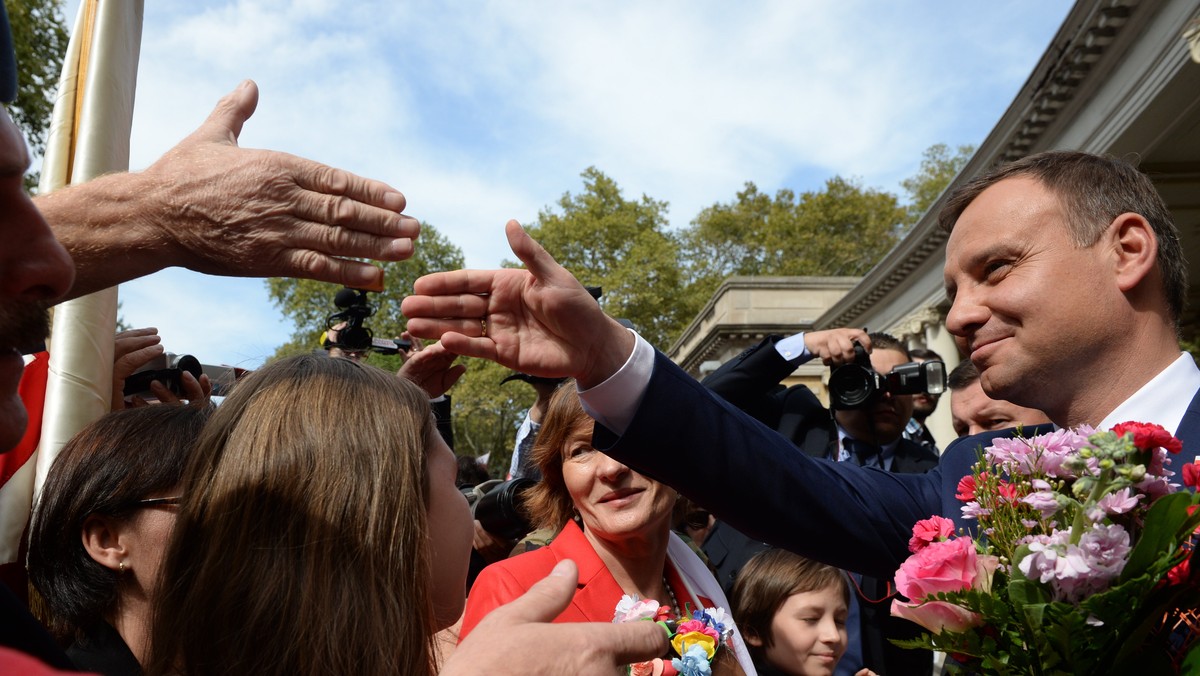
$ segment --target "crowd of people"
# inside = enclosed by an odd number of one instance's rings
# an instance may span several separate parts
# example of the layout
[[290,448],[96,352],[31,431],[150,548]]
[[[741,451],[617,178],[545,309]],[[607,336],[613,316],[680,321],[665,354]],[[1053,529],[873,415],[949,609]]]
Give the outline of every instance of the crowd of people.
[[[1176,462],[1190,462],[1200,450],[1200,368],[1177,344],[1188,270],[1174,223],[1149,179],[1124,161],[1063,150],[1029,156],[973,180],[950,196],[940,217],[946,232],[947,325],[972,363],[951,373],[951,409],[964,435],[939,451],[924,422],[936,400],[880,384],[864,402],[834,397],[828,409],[807,388],[779,386],[798,364],[817,358],[834,369],[853,364],[882,377],[911,365],[927,379],[940,361],[884,334],[842,328],[769,338],[698,383],[624,325],[604,315],[590,293],[514,222],[507,224],[508,241],[524,269],[440,272],[420,279],[402,305],[412,337],[432,340],[393,375],[345,356],[307,355],[276,361],[244,378],[218,407],[210,404],[208,379],[184,376],[181,393],[153,388],[158,404],[126,399],[121,382],[162,349],[152,329],[116,336],[112,412],[83,429],[57,456],[33,513],[26,558],[34,603],[0,584],[0,672],[37,674],[79,669],[104,674],[329,673],[714,674],[913,674],[933,671],[930,653],[897,650],[890,640],[913,630],[885,610],[914,522],[940,513],[967,529],[953,494],[983,445],[1019,425],[1099,426],[1133,418],[1160,423],[1184,442]],[[419,231],[402,194],[387,185],[288,155],[238,148],[237,135],[254,110],[258,90],[248,81],[220,101],[201,127],[144,172],[117,174],[31,199],[22,188],[29,154],[9,115],[0,118],[0,421],[0,453],[18,443],[27,423],[18,391],[24,353],[48,334],[47,309],[56,303],[176,264],[211,274],[309,277],[356,287],[379,286],[379,270],[354,258],[402,260],[414,251]],[[462,373],[457,355],[489,358],[545,386],[518,441],[515,469],[538,477],[523,499],[545,539],[498,557],[468,586],[469,561],[482,536],[458,483],[459,464],[439,430],[433,409]],[[17,73],[11,47],[0,44],[0,98],[11,102]]]

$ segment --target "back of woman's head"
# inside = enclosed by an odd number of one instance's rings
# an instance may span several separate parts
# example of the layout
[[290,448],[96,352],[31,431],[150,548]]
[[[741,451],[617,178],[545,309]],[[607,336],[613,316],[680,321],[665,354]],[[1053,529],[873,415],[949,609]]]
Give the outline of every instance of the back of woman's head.
[[782,550],[772,549],[758,553],[739,571],[730,595],[733,618],[744,635],[760,638],[763,643],[757,646],[748,642],[748,647],[756,660],[761,659],[764,648],[772,645],[772,622],[776,614],[791,595],[817,591],[832,587],[839,590],[845,602],[849,603],[850,588],[844,572],[837,568]]
[[585,432],[590,438],[593,422],[582,407],[574,381],[566,381],[552,396],[547,406],[546,414],[531,452],[532,463],[540,470],[542,480],[523,495],[524,507],[538,528],[560,528],[571,518],[574,508],[572,499],[566,487],[563,475],[564,449],[577,432]]
[[286,359],[263,368],[244,380],[219,408],[203,435],[185,480],[188,486],[164,571],[164,590],[155,615],[151,672],[289,674],[320,673],[430,673],[433,620],[428,584],[426,450],[432,427],[428,398],[414,385],[376,368],[344,359],[313,355]]
[[193,446],[212,410],[208,407],[161,405],[135,408],[111,413],[90,424],[62,448],[48,473],[31,524],[28,563],[30,578],[46,603],[48,625],[59,638],[71,638],[113,613],[117,602],[119,573],[96,562],[85,550],[81,535],[85,520],[93,514],[119,520],[131,518],[138,508],[137,501],[178,488]]

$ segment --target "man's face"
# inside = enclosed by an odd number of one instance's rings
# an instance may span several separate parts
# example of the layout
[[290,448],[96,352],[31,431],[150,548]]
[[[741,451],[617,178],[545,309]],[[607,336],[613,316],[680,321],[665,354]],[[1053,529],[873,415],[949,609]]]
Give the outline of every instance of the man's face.
[[1019,425],[1027,426],[1050,422],[1046,415],[1038,410],[1022,407],[1008,401],[991,399],[984,391],[978,380],[961,389],[950,392],[950,402],[954,429],[959,436],[978,434],[982,432],[1011,428]]
[[7,452],[19,441],[26,425],[26,413],[17,391],[23,368],[21,349],[35,345],[47,336],[47,309],[52,302],[66,293],[73,282],[74,270],[71,260],[23,189],[23,174],[30,163],[23,138],[6,111],[0,111],[0,242],[4,242],[0,249],[0,453]]
[[[838,422],[846,432],[859,441],[881,445],[885,445],[898,439],[912,415],[913,407],[913,395],[893,395],[889,393],[884,395],[867,409],[839,410],[835,413]],[[894,367],[910,362],[903,352],[889,349],[876,349],[869,356],[873,368],[879,373],[885,375],[891,372]]]
[[947,293],[953,304],[945,322],[950,332],[966,340],[970,359],[980,371],[983,389],[994,397],[1049,411],[1059,410],[1098,376],[1088,370],[1100,367],[1102,352],[1123,322],[1114,315],[1124,301],[1114,281],[1110,252],[1104,246],[1077,247],[1070,237],[1060,201],[1036,180],[1020,177],[1003,180],[984,191],[962,212],[948,241],[944,274]]

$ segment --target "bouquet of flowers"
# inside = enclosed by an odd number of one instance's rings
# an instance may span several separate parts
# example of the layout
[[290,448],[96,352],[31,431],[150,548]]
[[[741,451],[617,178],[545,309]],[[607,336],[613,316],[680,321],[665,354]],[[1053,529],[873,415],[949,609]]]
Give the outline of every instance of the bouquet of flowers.
[[657,622],[667,632],[672,652],[666,657],[629,665],[630,676],[710,676],[712,662],[720,648],[727,645],[733,630],[732,622],[723,608],[708,608],[694,611],[688,620],[682,614],[677,620],[670,606],[661,605],[653,599],[641,599],[636,595],[626,595],[617,603],[613,623],[645,620]]
[[[936,516],[915,525],[908,558],[895,576],[897,590],[910,601],[893,601],[892,614],[912,620],[932,632],[902,646],[931,648],[949,653],[948,667],[962,671],[1004,674],[1044,674],[1163,673],[1200,667],[1200,650],[1190,650],[1200,633],[1195,607],[1200,603],[1200,574],[1189,565],[1199,519],[1197,495],[1168,481],[1175,473],[1166,468],[1167,457],[1182,450],[1180,442],[1158,425],[1123,423],[1108,431],[1062,429],[1040,437],[996,439],[957,488],[964,517],[978,520],[978,535],[955,534],[952,521]],[[1200,463],[1182,467],[1182,482],[1195,489]]]

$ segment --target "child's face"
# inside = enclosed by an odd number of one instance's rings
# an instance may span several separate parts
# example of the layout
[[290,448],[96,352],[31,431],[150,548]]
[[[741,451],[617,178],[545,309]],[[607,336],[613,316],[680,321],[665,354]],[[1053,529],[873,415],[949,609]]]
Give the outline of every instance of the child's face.
[[772,645],[765,652],[768,662],[790,676],[823,676],[832,674],[847,645],[846,621],[848,610],[841,590],[836,587],[828,587],[821,590],[800,593],[789,596],[772,619],[771,628]]

